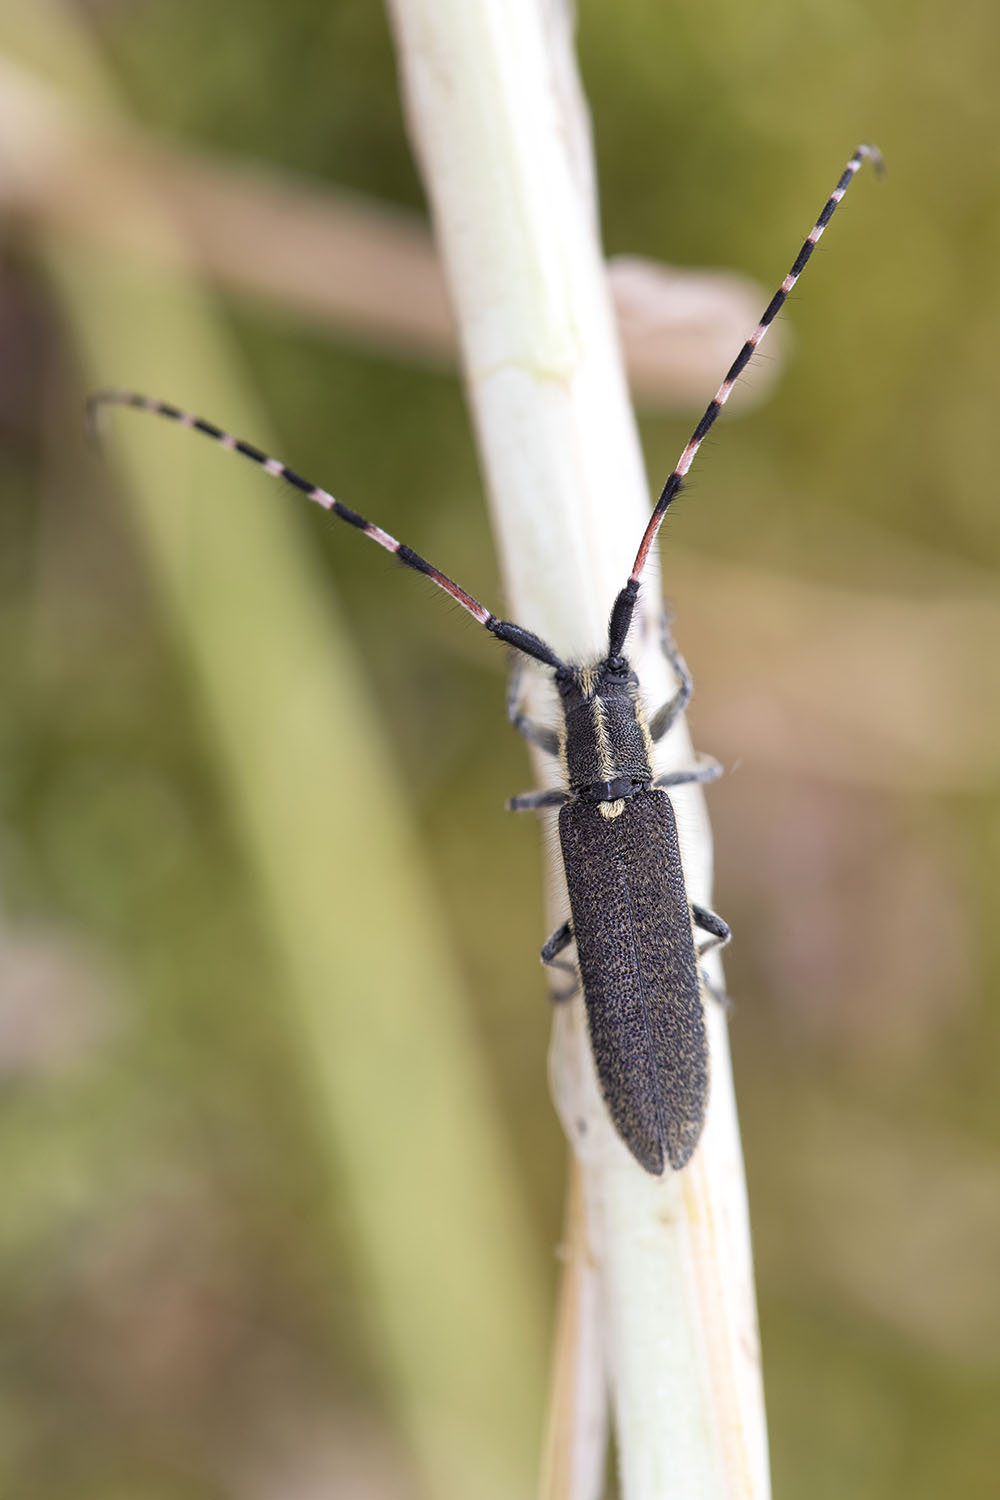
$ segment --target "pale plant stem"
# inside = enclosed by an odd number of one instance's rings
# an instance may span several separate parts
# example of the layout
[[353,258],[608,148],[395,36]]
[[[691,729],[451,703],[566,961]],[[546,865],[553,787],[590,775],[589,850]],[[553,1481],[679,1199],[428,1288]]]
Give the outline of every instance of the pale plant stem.
[[[564,658],[595,656],[603,645],[610,604],[627,575],[650,506],[612,318],[581,147],[574,67],[563,8],[535,0],[390,0],[414,145],[421,162],[458,320],[469,395],[494,512],[510,615],[548,640]],[[638,1167],[614,1133],[598,1092],[580,1002],[560,1008],[554,1029],[552,1075],[557,1106],[580,1160],[583,1210],[575,1222],[543,1486],[549,1500],[591,1500],[600,1493],[603,1444],[595,1430],[595,1363],[603,1359],[611,1396],[624,1500],[766,1500],[769,1482],[744,1181],[724,1018],[711,1004],[712,1096],[702,1143],[687,1170],[654,1179]],[[711,840],[700,791],[686,786],[675,797],[688,890],[693,900],[711,905]],[[657,646],[658,579],[651,567],[630,649],[651,702],[660,703],[672,687]],[[679,726],[662,749],[663,767],[688,763],[692,752],[686,730]],[[550,922],[566,915],[561,877],[553,870]],[[549,688],[539,679],[533,697],[541,705]]]

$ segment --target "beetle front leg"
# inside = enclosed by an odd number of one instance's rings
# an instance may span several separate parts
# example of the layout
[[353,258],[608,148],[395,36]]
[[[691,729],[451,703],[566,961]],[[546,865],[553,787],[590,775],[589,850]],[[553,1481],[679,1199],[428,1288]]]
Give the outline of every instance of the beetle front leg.
[[555,731],[532,720],[522,713],[520,703],[521,695],[520,691],[523,674],[523,665],[519,659],[512,665],[509,676],[506,703],[507,716],[510,723],[530,744],[547,754],[557,756],[559,752],[559,737]]
[[661,649],[671,666],[679,682],[679,686],[673,697],[655,713],[649,722],[649,732],[654,743],[664,737],[685,709],[693,694],[693,681],[686,663],[673,640],[668,616],[665,611],[661,617]]

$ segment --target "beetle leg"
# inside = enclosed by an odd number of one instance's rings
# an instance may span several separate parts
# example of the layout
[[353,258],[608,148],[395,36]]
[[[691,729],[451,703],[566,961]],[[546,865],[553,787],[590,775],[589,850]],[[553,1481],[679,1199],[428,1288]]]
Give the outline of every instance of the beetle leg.
[[[698,958],[715,948],[723,946],[730,940],[730,929],[727,923],[715,913],[692,902],[691,907],[692,919],[695,926],[710,934],[709,939],[697,948]],[[732,1009],[732,1001],[727,993],[718,989],[699,966],[699,973],[702,986],[715,1002],[727,1013]]]
[[700,970],[699,973],[701,985],[709,996],[716,1002],[727,1015],[733,1010],[733,999],[724,991],[718,989],[705,974],[704,970]]
[[659,789],[693,783],[704,783],[714,781],[724,774],[723,766],[712,756],[703,756],[698,758],[694,767],[674,772],[665,773],[653,780],[652,787]]
[[655,713],[649,722],[649,732],[654,743],[666,735],[690,700],[693,692],[693,682],[687,664],[673,641],[668,614],[664,612],[661,619],[661,648],[680,683],[673,697]]
[[568,919],[548,938],[541,951],[542,964],[551,965],[558,956],[573,940],[572,922]]
[[520,711],[520,691],[523,674],[523,664],[519,657],[512,666],[509,674],[506,704],[507,716],[510,723],[528,742],[545,753],[556,757],[559,752],[559,737],[555,731],[530,719]]
[[508,799],[505,805],[507,810],[515,811],[534,810],[561,806],[569,799],[567,793],[559,789],[524,793]]
[[571,922],[567,919],[550,937],[544,945],[540,954],[542,963],[548,967],[570,973],[573,983],[565,989],[551,991],[551,998],[554,1003],[563,1003],[573,998],[579,991],[579,980],[576,966],[569,962],[561,960],[557,957],[574,939]]
[[691,903],[691,913],[694,926],[710,934],[709,938],[697,949],[699,957],[716,948],[723,946],[729,942],[731,934],[728,924],[715,913],[695,903]]

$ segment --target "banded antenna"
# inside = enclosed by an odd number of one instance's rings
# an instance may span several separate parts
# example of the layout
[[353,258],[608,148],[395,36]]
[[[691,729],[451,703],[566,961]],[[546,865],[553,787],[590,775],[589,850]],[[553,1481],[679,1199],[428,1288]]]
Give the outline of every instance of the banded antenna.
[[[95,393],[88,401],[88,414],[92,430],[98,429],[101,411],[108,406],[125,406],[163,417],[196,431],[260,466],[265,472],[290,484],[312,501],[355,528],[399,559],[404,565],[430,579],[488,631],[513,648],[562,673],[569,670],[552,648],[529,630],[495,616],[466,591],[419,554],[280,461],[191,412],[130,389],[114,388]],[[855,151],[789,270],[693,432],[677,464],[664,485],[645,530],[627,584],[618,595],[610,618],[608,661],[621,658],[647,560],[667,510],[680,491],[697,454],[737,382],[799,278],[836,209],[865,159],[870,160],[878,173],[885,169],[878,148],[864,143]]]
[[744,344],[694,430],[675,468],[663,486],[641,541],[627,585],[619,595],[612,614],[609,641],[609,657],[620,657],[630,624],[641,578],[651,549],[669,506],[680,492],[697,454],[737,382],[802,273],[827,226],[864,160],[869,159],[877,173],[885,172],[881,152],[872,144],[861,144],[851,158],[784,279],[764,311],[756,328]]
[[202,433],[226,449],[252,461],[270,475],[288,483],[322,508],[358,530],[396,557],[404,565],[428,578],[445,592],[481,625],[509,645],[553,668],[565,670],[565,665],[550,647],[533,633],[495,616],[466,591],[415,551],[335,498],[327,491],[277,459],[191,412],[128,388],[111,388],[92,394],[87,403],[88,423],[92,431],[99,431],[101,414],[108,406],[125,406],[173,421],[183,427]]

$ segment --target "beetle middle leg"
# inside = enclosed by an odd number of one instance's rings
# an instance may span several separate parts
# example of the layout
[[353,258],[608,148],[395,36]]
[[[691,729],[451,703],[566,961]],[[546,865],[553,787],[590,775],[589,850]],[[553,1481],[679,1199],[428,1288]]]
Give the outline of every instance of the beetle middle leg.
[[507,810],[514,811],[537,810],[553,807],[559,807],[569,800],[568,793],[559,789],[529,792],[517,795],[508,799],[505,805]]
[[664,773],[653,780],[652,785],[656,790],[693,783],[706,783],[716,780],[724,774],[724,769],[718,760],[710,756],[699,756],[694,766],[682,770]]

